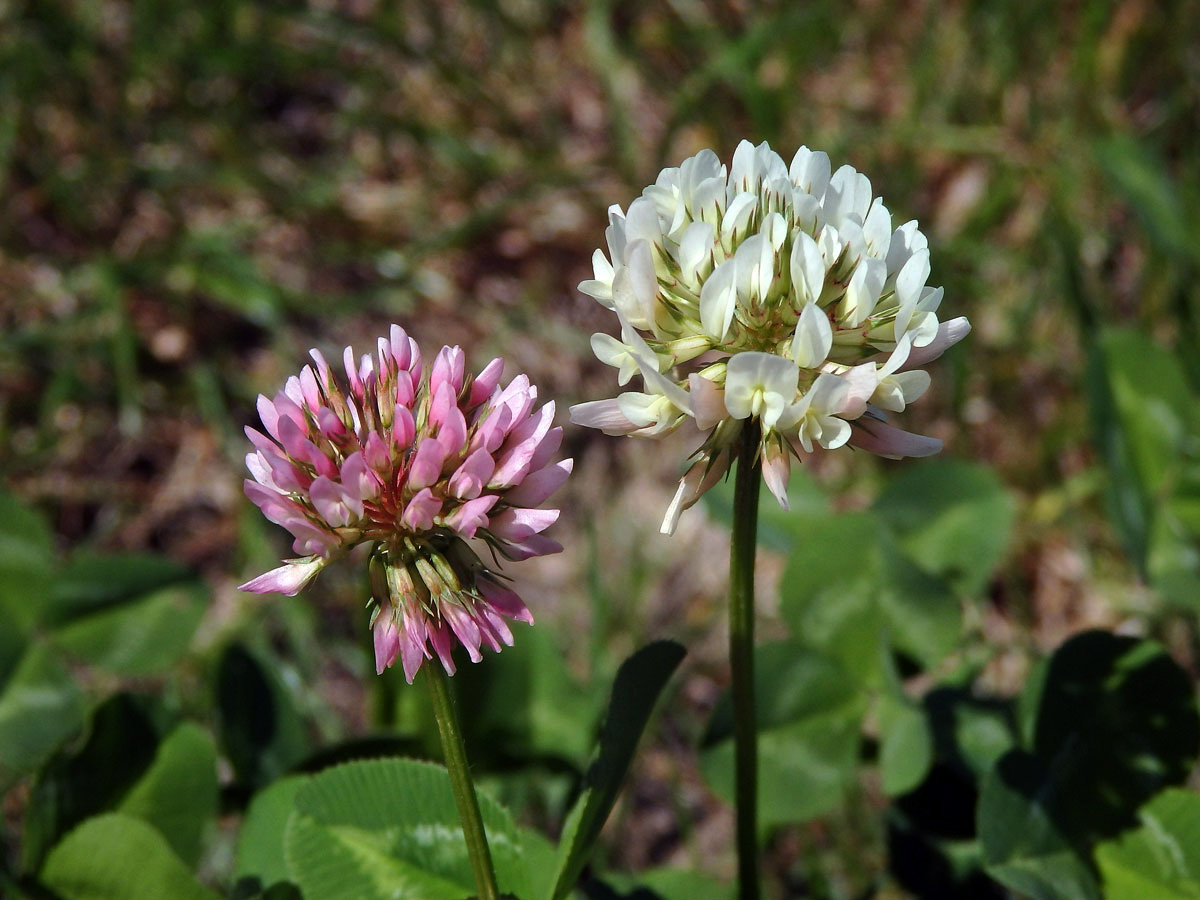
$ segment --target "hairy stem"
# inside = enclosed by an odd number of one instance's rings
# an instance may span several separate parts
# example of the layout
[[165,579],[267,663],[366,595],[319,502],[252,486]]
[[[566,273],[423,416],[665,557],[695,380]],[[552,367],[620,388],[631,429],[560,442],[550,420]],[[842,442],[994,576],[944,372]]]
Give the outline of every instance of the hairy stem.
[[759,881],[757,832],[757,739],[754,670],[754,580],[757,518],[761,465],[758,453],[760,434],[757,421],[751,420],[743,429],[740,440],[736,473],[730,566],[730,652],[734,722],[736,830],[738,861],[738,900],[758,900],[760,888]]
[[451,694],[448,676],[434,660],[423,667],[430,694],[443,748],[443,752],[460,818],[469,856],[475,876],[478,900],[497,900],[499,895],[492,860],[475,791],[466,756],[465,746]]

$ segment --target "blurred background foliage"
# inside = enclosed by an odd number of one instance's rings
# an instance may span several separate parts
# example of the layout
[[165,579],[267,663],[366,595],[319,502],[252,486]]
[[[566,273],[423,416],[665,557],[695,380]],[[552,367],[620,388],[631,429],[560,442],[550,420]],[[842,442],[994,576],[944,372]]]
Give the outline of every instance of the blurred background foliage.
[[[739,139],[768,140],[786,157],[803,142],[869,174],[898,221],[916,217],[932,241],[933,283],[947,286],[946,315],[969,315],[974,333],[936,365],[932,393],[904,416],[909,427],[947,440],[941,461],[892,464],[849,452],[814,457],[794,478],[792,515],[763,505],[764,811],[772,889],[782,897],[1004,896],[989,877],[1030,896],[1091,896],[1098,883],[1190,895],[1200,868],[1140,872],[1162,828],[1196,828],[1194,794],[1159,794],[1152,824],[1134,814],[1160,785],[1184,782],[1194,763],[1195,678],[1200,664],[1200,319],[1200,4],[1190,0],[1017,5],[997,2],[566,2],[14,0],[0,5],[0,566],[0,764],[8,875],[69,885],[72,849],[59,838],[94,815],[109,826],[71,835],[89,854],[120,827],[174,879],[191,868],[221,891],[255,871],[238,836],[248,802],[282,776],[359,755],[431,752],[430,722],[420,693],[370,674],[360,575],[347,565],[299,600],[239,595],[233,587],[288,551],[237,489],[256,394],[275,391],[310,347],[368,346],[395,320],[427,346],[461,342],[476,366],[501,353],[561,405],[611,394],[613,378],[586,345],[608,318],[578,291],[612,203],[626,205],[660,170],[707,146],[728,160]],[[723,614],[728,492],[689,514],[673,540],[656,533],[690,439],[660,446],[568,430],[566,447],[579,461],[556,533],[568,550],[518,573],[540,627],[519,633],[516,647],[457,678],[484,784],[528,828],[555,835],[587,761],[616,663],[652,637],[673,636],[690,649],[601,842],[594,868],[620,893],[628,871],[669,898],[731,873]],[[1152,685],[1176,731],[1146,738],[1154,774],[1137,769],[1135,757],[1062,762],[1068,738],[1038,730],[1047,668],[1108,690],[1075,735],[1101,741]],[[1095,775],[1060,789],[1136,781],[1129,790],[1078,801],[1090,821],[1050,804],[1031,826],[1030,799],[1067,765]],[[1050,866],[1052,887],[1030,881],[1031,858]],[[154,799],[177,788],[194,800],[175,810]],[[975,827],[982,807],[1013,829]]]

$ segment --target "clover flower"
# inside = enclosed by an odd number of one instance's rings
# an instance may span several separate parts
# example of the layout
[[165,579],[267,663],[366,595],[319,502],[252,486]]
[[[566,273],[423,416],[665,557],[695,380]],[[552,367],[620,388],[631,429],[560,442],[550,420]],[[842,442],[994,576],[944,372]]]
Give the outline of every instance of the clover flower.
[[240,587],[249,592],[297,594],[330,562],[358,543],[371,543],[372,625],[377,670],[381,673],[399,657],[409,683],[424,661],[436,655],[449,674],[455,671],[452,653],[456,641],[478,662],[483,644],[497,650],[513,642],[506,618],[532,623],[532,614],[499,573],[485,565],[468,541],[486,544],[494,559],[520,560],[560,551],[562,547],[541,533],[558,519],[559,509],[538,508],[570,474],[573,460],[553,461],[563,430],[552,426],[554,402],[535,408],[537,390],[522,373],[500,388],[503,360],[495,359],[473,378],[465,373],[465,356],[459,347],[443,347],[426,372],[418,346],[399,326],[392,326],[389,339],[379,339],[376,359],[366,354],[357,363],[350,347],[344,353],[345,385],[339,382],[318,350],[311,351],[313,363],[291,378],[273,400],[260,395],[257,406],[266,433],[245,429],[256,450],[245,457],[253,479],[245,482],[245,492],[270,520],[291,531],[296,558]]
[[850,444],[891,458],[932,455],[942,448],[939,440],[909,433],[888,424],[887,412],[901,412],[929,387],[929,375],[918,369],[970,332],[965,317],[939,323],[937,312],[944,290],[925,285],[930,273],[928,243],[914,220],[893,228],[891,214],[873,192],[868,178],[847,165],[832,173],[828,155],[801,146],[789,166],[765,143],[740,143],[728,170],[709,149],[662,173],[624,213],[617,205],[609,208],[608,255],[597,249],[593,256],[594,277],[579,288],[616,314],[622,337],[596,333],[590,342],[598,359],[617,369],[621,387],[639,373],[644,389],[571,407],[571,421],[610,433],[660,438],[689,420],[706,435],[667,512],[662,531],[672,533],[680,515],[725,473],[731,461],[737,436],[750,420],[758,422],[764,481],[785,509],[791,457]]

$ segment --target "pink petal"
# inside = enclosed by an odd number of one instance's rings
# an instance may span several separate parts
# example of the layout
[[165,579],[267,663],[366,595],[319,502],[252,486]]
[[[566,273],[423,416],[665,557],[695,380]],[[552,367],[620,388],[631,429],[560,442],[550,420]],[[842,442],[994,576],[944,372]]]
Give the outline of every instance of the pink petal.
[[514,506],[535,507],[552,495],[564,482],[573,469],[573,459],[566,459],[529,474],[519,485],[508,490],[505,495],[506,501]]
[[[363,452],[364,458],[371,469],[378,473],[385,473],[391,466],[391,455],[385,442],[378,432],[373,432],[368,437]],[[345,479],[343,465],[343,481]]]
[[494,494],[488,494],[468,501],[443,518],[443,524],[468,538],[473,538],[478,528],[488,526],[489,522],[487,514],[500,498]]
[[941,450],[943,445],[941,440],[904,431],[869,417],[863,417],[852,424],[852,434],[848,443],[887,458],[898,459],[906,457],[925,457],[935,454]]
[[474,619],[467,610],[455,603],[443,603],[440,608],[444,618],[462,645],[467,651],[472,662],[479,662],[482,658],[479,648],[481,640],[480,630]]
[[408,478],[408,486],[413,489],[420,489],[436,483],[441,478],[441,472],[446,456],[446,450],[436,438],[426,435],[419,443],[410,463]]
[[[343,462],[340,473],[340,477],[343,489],[347,495],[359,501],[376,499],[382,488],[382,483],[377,475],[367,464],[362,451],[356,451],[348,456]],[[374,432],[371,437],[382,443]]]
[[790,476],[791,460],[790,453],[778,444],[775,440],[771,440],[767,445],[763,455],[762,472],[764,482],[784,511],[790,510],[790,506],[787,491]]
[[521,542],[551,526],[559,517],[560,513],[559,509],[527,509],[519,508],[509,508],[491,518],[488,528],[495,535],[503,539],[514,542]]
[[501,358],[496,358],[491,361],[475,378],[472,384],[466,405],[466,409],[472,409],[487,400],[495,390],[502,375],[505,361]]
[[394,663],[400,651],[401,645],[400,632],[394,620],[390,607],[384,606],[376,620],[373,629],[373,643],[377,674],[382,674],[384,670]]
[[563,431],[561,426],[556,426],[548,431],[538,444],[529,463],[530,472],[540,470],[549,464],[551,458],[558,450],[562,443]]
[[477,581],[477,587],[486,602],[502,614],[512,619],[525,622],[532,625],[534,621],[532,614],[520,597],[513,591],[487,578],[480,577]]
[[288,560],[285,565],[272,570],[239,586],[238,590],[255,593],[277,593],[294,596],[310,583],[327,563],[327,559],[320,557],[302,559]]
[[552,423],[554,412],[554,402],[550,401],[542,407],[540,411],[517,426],[510,434],[497,460],[497,469],[488,485],[499,489],[517,484],[529,473],[532,460],[543,438],[549,430]]
[[447,385],[455,397],[462,389],[465,372],[465,356],[461,348],[445,346],[438,354],[433,364],[429,385],[431,394],[435,395],[443,385]]
[[392,438],[397,447],[402,450],[410,446],[415,436],[415,425],[411,411],[407,406],[398,403],[395,407],[392,428]]
[[390,348],[397,367],[401,370],[408,370],[411,358],[411,353],[409,340],[403,328],[394,324],[390,326],[389,338]]
[[451,477],[448,483],[449,492],[458,499],[472,499],[479,496],[484,486],[495,470],[495,462],[487,451],[481,448],[471,453]]
[[971,325],[965,317],[958,317],[939,325],[936,335],[930,343],[923,347],[913,349],[904,364],[900,367],[901,371],[918,368],[939,357],[951,346],[966,336],[971,331]]
[[724,390],[708,379],[694,373],[689,376],[689,389],[691,400],[691,405],[697,428],[703,431],[709,430],[729,416],[724,401]]
[[521,561],[527,559],[561,552],[563,548],[558,542],[539,534],[534,534],[518,542],[504,542],[497,547],[498,551],[511,561]]
[[433,527],[435,517],[440,513],[442,506],[442,501],[435,497],[428,488],[424,488],[415,495],[408,503],[401,517],[400,524],[411,531],[426,531]]

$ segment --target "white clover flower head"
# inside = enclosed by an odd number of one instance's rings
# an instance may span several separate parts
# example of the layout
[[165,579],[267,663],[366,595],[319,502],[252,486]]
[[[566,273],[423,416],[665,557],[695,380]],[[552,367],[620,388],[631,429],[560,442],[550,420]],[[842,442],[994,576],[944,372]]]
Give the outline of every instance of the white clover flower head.
[[827,154],[801,146],[789,165],[765,143],[740,143],[729,168],[709,149],[660,174],[626,210],[610,207],[606,250],[593,253],[593,275],[579,289],[615,313],[621,337],[595,334],[591,342],[597,358],[617,369],[622,388],[640,374],[644,388],[572,407],[572,422],[614,433],[660,438],[690,419],[706,436],[664,519],[663,532],[672,533],[681,513],[720,478],[731,462],[734,441],[748,422],[760,429],[764,481],[784,506],[791,457],[850,444],[889,457],[930,455],[940,450],[940,441],[907,433],[887,424],[887,412],[901,412],[930,386],[929,375],[915,368],[934,359],[971,330],[965,317],[939,323],[937,312],[944,291],[925,285],[931,271],[927,241],[914,220],[893,228],[891,213],[873,193],[869,179],[848,165],[833,171]]

